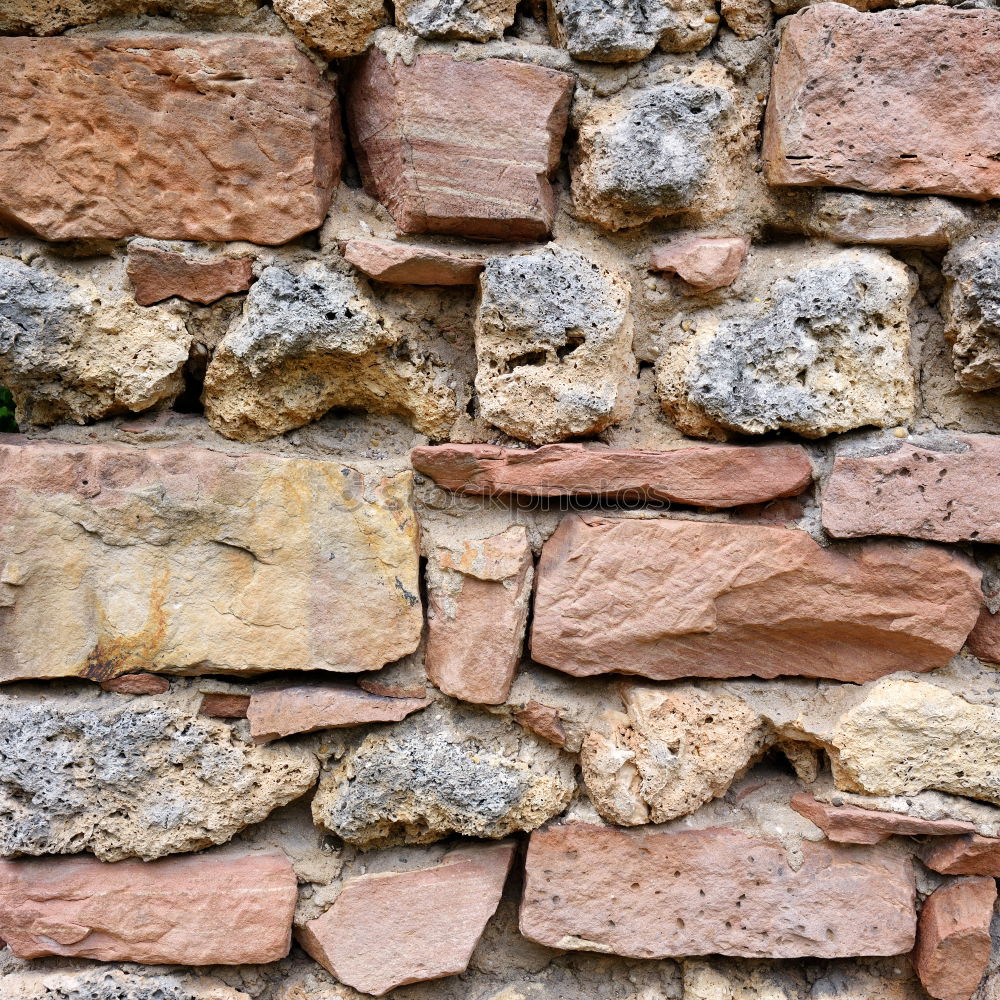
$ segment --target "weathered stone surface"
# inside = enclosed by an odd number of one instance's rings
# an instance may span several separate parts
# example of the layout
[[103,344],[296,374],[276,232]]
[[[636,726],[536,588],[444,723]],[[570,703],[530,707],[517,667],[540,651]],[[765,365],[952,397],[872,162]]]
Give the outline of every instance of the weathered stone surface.
[[1000,615],[991,613],[988,608],[983,608],[976,625],[967,640],[967,646],[973,654],[983,660],[993,663],[1000,663]]
[[0,861],[0,934],[16,957],[31,958],[52,955],[153,964],[230,965],[271,962],[284,958],[290,947],[292,918],[297,896],[296,877],[284,854],[247,854],[225,851],[217,854],[166,859],[147,863],[126,860],[111,866],[92,858],[71,858]]
[[565,518],[541,551],[531,639],[532,659],[579,676],[615,671],[663,679],[691,676],[733,677],[796,674],[861,682],[898,670],[929,670],[944,665],[961,647],[979,612],[979,573],[972,564],[939,548],[870,543],[852,555],[821,548],[802,531],[752,525],[665,519],[619,519],[577,514]]
[[636,365],[631,349],[633,328],[629,311],[630,287],[623,278],[575,251],[554,244],[525,255],[493,258],[487,263],[481,279],[481,292],[475,327],[477,366],[476,385],[482,417],[513,437],[540,444],[598,432],[628,415],[632,406],[632,386]]
[[443,54],[421,54],[409,65],[376,49],[367,54],[351,81],[347,114],[365,188],[388,208],[402,233],[430,232],[508,240],[541,238],[549,232],[555,211],[555,195],[548,179],[558,164],[574,79],[566,73],[506,60],[459,61]]
[[1000,543],[1000,499],[993,484],[1000,464],[1000,439],[990,435],[969,435],[926,446],[905,443],[891,453],[869,457],[838,456],[823,493],[822,516],[824,530],[836,537],[859,537],[869,535],[898,535],[944,542],[971,541]]
[[773,22],[772,4],[767,0],[720,0],[720,12],[727,25],[740,40],[747,40],[759,37],[769,31]]
[[907,309],[915,287],[907,269],[884,252],[847,249],[812,263],[786,277],[778,277],[762,305],[750,305],[746,318],[705,318],[684,344],[663,354],[657,366],[657,384],[664,410],[683,432],[696,436],[715,436],[719,428],[753,435],[785,428],[811,438],[869,425],[887,427],[907,422],[915,406],[914,379],[908,356],[910,337]]
[[169,682],[166,677],[145,673],[128,674],[102,681],[100,685],[103,691],[137,695],[160,694],[169,690]]
[[344,258],[369,277],[386,283],[424,285],[476,285],[485,263],[483,259],[454,254],[432,248],[408,244],[374,240],[352,239],[344,247]]
[[[164,0],[4,0],[0,13],[0,34],[20,34],[54,35],[74,26],[92,23],[113,15],[134,14],[160,10],[164,7]],[[249,16],[258,8],[258,0],[170,0],[170,9],[179,16],[220,15]]]
[[444,693],[464,701],[480,704],[501,704],[506,700],[521,657],[533,578],[533,552],[524,526],[518,525],[485,539],[470,539],[453,546],[434,546],[427,561],[428,629],[425,662],[428,678]]
[[274,0],[273,5],[275,11],[302,42],[320,52],[329,59],[337,59],[361,54],[371,42],[374,31],[388,22],[385,4],[380,0]]
[[416,699],[380,697],[347,685],[298,685],[253,692],[245,714],[249,721],[251,735],[261,743],[294,734],[380,722],[396,722],[430,704],[430,699]]
[[574,824],[534,832],[529,845],[520,928],[529,939],[551,947],[650,958],[711,954],[774,958],[867,956],[903,954],[912,948],[916,919],[911,862],[877,848],[864,852],[827,843],[802,843],[802,865],[793,871],[778,843],[722,828],[671,833],[641,832]]
[[559,710],[530,699],[522,708],[514,713],[515,720],[521,725],[555,745],[561,747],[565,746],[567,738],[566,730],[562,723]]
[[718,22],[714,5],[698,0],[654,0],[650,3],[633,0],[548,0],[550,26],[556,42],[566,48],[574,58],[604,63],[635,62],[650,54],[658,43],[665,51],[678,52],[697,51],[712,41]]
[[966,833],[974,830],[973,824],[954,820],[929,820],[848,805],[837,806],[819,801],[809,794],[799,793],[792,798],[790,804],[793,809],[808,819],[822,830],[828,839],[841,843],[860,844],[877,844],[895,835],[904,836],[942,836]]
[[[0,215],[7,227],[19,227],[44,239],[117,238],[140,235],[163,239],[239,240],[278,245],[322,224],[340,169],[341,152],[335,94],[310,61],[287,40],[247,35],[113,35],[38,40],[23,38],[0,39],[0,121],[6,138],[0,153]],[[166,149],[184,151],[182,155],[163,155]]]
[[935,890],[924,903],[920,913],[917,938],[913,962],[922,984],[929,994],[938,1000],[971,1000],[987,968],[991,950],[990,924],[997,895],[996,883],[990,878],[970,878],[946,884]]
[[271,811],[310,790],[319,770],[308,749],[283,745],[259,748],[225,724],[201,717],[177,697],[152,695],[140,699],[121,694],[102,694],[94,689],[77,693],[52,691],[40,699],[37,689],[0,696],[0,856],[91,852],[107,862],[137,856],[148,859],[225,842],[241,829],[264,819]]
[[492,38],[501,38],[505,30],[514,23],[517,0],[395,0],[396,26],[430,39],[457,38],[486,41]]
[[579,444],[547,445],[537,449],[513,449],[487,445],[451,444],[413,448],[410,459],[415,470],[431,477],[441,487],[463,493],[482,496],[509,495],[544,497],[571,495],[584,497],[639,498],[721,508],[758,503],[803,492],[811,483],[812,471],[807,453],[798,445],[770,445],[756,448],[712,446],[679,449],[662,452],[589,447]]
[[358,687],[367,693],[387,698],[424,699],[426,694],[426,689],[424,685],[404,686],[394,683],[388,683],[369,677],[362,677],[357,680]]
[[246,718],[250,702],[250,695],[214,693],[203,694],[198,713],[215,718],[234,719]]
[[253,261],[250,257],[213,256],[203,257],[155,244],[134,241],[129,245],[126,272],[135,289],[135,299],[139,305],[148,306],[174,296],[196,303],[209,304],[226,295],[246,291],[251,285]]
[[0,444],[0,614],[5,638],[0,650],[0,681],[42,677],[83,676],[97,681],[136,671],[185,674],[254,673],[270,670],[328,670],[346,672],[376,669],[415,650],[421,633],[416,527],[409,503],[411,473],[343,466],[335,462],[256,455],[233,456],[188,447],[148,450],[35,442],[12,437]]
[[325,914],[305,925],[297,935],[304,948],[342,983],[378,997],[399,986],[463,973],[489,919],[496,910],[516,847],[512,842],[494,845],[462,848],[448,853],[439,865],[421,870],[364,875],[350,880]]
[[650,257],[649,270],[673,273],[698,291],[709,291],[730,285],[734,282],[739,274],[750,246],[750,240],[744,237],[691,237],[677,240],[653,250]]
[[578,139],[571,156],[573,209],[576,216],[611,230],[637,226],[659,217],[687,213],[696,218],[711,219],[722,215],[732,205],[734,193],[726,172],[742,142],[739,103],[728,76],[718,65],[706,64],[693,71],[690,76],[594,104],[580,122]]
[[951,342],[955,375],[960,387],[970,391],[978,392],[1000,387],[1000,235],[985,235],[972,238],[954,247],[941,264],[946,280],[945,293],[942,299],[946,338]]
[[230,987],[216,979],[195,975],[187,975],[170,972],[152,975],[113,968],[98,967],[66,972],[56,972],[46,969],[6,974],[0,981],[0,994],[7,1000],[252,1000],[247,993]]
[[583,777],[590,799],[604,820],[626,826],[663,822],[695,811],[704,803],[725,793],[733,781],[765,751],[767,731],[762,719],[738,698],[691,689],[683,692],[629,686],[622,694],[626,715],[611,713],[583,741],[580,758]]
[[[121,413],[136,412],[172,402],[183,388],[182,368],[188,358],[191,339],[182,319],[168,308],[140,310],[131,299],[85,277],[69,280],[37,261],[34,267],[16,259],[0,257],[0,383],[12,391],[21,423],[47,425],[59,422],[81,423]],[[131,359],[130,365],[122,365],[123,355]]]
[[317,419],[333,407],[353,407],[402,416],[424,433],[444,438],[457,415],[453,375],[430,360],[400,349],[405,343],[404,331],[382,317],[360,281],[313,260],[294,272],[274,265],[265,269],[247,296],[242,315],[234,321],[208,364],[203,399],[209,424],[227,437],[255,442],[283,433]]
[[[990,11],[927,6],[911,11],[861,13],[840,2],[807,8],[786,21],[773,74],[764,135],[764,159],[771,184],[822,185],[901,194],[928,193],[982,199],[1000,196],[1000,164],[995,158],[995,137],[991,122],[1000,109],[995,93],[1000,77],[1000,27]],[[971,77],[978,81],[977,99],[956,104],[953,97]],[[929,62],[918,54],[932,49],[938,58]]]
[[574,792],[573,761],[548,743],[540,742],[520,727],[484,713],[452,709],[438,703],[386,731],[361,737],[333,769],[324,772],[312,806],[315,822],[350,843],[366,848],[405,843],[430,843],[454,833],[466,836],[500,839],[516,831],[533,829],[564,810]]
[[933,870],[946,875],[970,875],[1000,877],[1000,838],[993,838],[970,833],[933,842],[921,853],[921,858],[925,865]]

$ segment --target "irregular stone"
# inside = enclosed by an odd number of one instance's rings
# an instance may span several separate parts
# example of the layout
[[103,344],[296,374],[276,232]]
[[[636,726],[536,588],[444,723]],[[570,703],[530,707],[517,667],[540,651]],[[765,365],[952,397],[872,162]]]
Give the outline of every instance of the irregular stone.
[[353,239],[348,241],[344,249],[344,258],[369,277],[386,283],[422,285],[476,285],[485,263],[483,259],[458,255],[428,247],[383,241]]
[[611,230],[638,226],[659,217],[686,213],[699,220],[722,216],[732,205],[735,196],[726,172],[745,140],[740,131],[742,116],[730,79],[719,65],[705,65],[683,78],[594,104],[580,122],[577,142],[571,155],[573,210],[578,217]]
[[138,695],[159,694],[169,690],[169,681],[164,677],[146,673],[133,673],[124,675],[101,682],[100,686],[102,690],[110,692]]
[[[46,425],[62,422],[79,423],[171,404],[184,387],[182,369],[189,356],[192,339],[181,317],[167,307],[143,310],[113,289],[81,276],[70,282],[43,265],[30,266],[17,259],[0,257],[0,381],[14,396],[19,423]],[[129,365],[122,365],[123,355],[130,359]]]
[[867,457],[838,456],[823,493],[822,516],[824,530],[835,537],[849,538],[870,535],[899,535],[945,542],[970,541],[1000,543],[1000,501],[991,482],[1000,461],[1000,441],[992,435],[958,436],[935,447],[904,443],[891,453]]
[[[23,38],[0,39],[0,114],[6,138],[0,153],[0,212],[7,227],[21,228],[46,240],[111,239],[140,235],[161,239],[238,240],[277,245],[322,225],[340,170],[341,150],[335,93],[308,58],[286,39],[247,35],[117,34],[35,40]],[[164,150],[183,151],[183,155],[164,155]]]
[[649,270],[674,273],[697,291],[709,291],[731,285],[739,274],[750,246],[750,240],[744,237],[692,237],[673,241],[666,245],[654,249],[650,257]]
[[767,0],[721,0],[720,12],[727,25],[740,40],[747,40],[759,37],[771,29],[773,21],[772,4]]
[[431,477],[441,487],[467,494],[483,496],[513,495],[539,497],[572,496],[666,501],[709,507],[725,507],[754,504],[800,493],[812,483],[812,468],[806,451],[797,445],[771,445],[753,448],[733,446],[704,446],[666,451],[639,451],[568,444],[547,445],[536,449],[514,449],[488,445],[448,444],[413,448],[410,459],[415,470]]
[[[862,13],[840,3],[808,7],[786,22],[774,68],[766,116],[763,152],[767,177],[771,184],[829,186],[910,195],[915,193],[942,194],[983,200],[1000,196],[1000,172],[992,120],[1000,111],[1000,101],[994,95],[1000,80],[1000,27],[990,10],[959,10],[938,6],[880,13]],[[982,89],[977,100],[955,105],[954,96],[973,77]],[[932,50],[938,58],[929,62],[918,54]]]
[[848,805],[837,806],[820,801],[805,792],[793,796],[790,802],[791,808],[805,817],[821,829],[827,838],[835,842],[855,844],[878,844],[892,836],[943,836],[971,832],[975,829],[973,823],[951,820],[929,820]]
[[775,281],[764,303],[748,307],[749,316],[729,319],[707,316],[684,344],[663,353],[657,365],[657,386],[665,412],[682,432],[696,436],[716,436],[719,428],[751,435],[784,429],[813,438],[866,426],[888,427],[907,422],[915,407],[914,375],[909,362],[910,333],[906,311],[915,288],[907,268],[883,252],[850,250],[837,252]]
[[359,281],[313,260],[294,273],[277,266],[266,267],[247,296],[242,315],[236,318],[218,346],[207,368],[203,400],[210,425],[226,437],[248,441],[260,441],[308,424],[334,407],[358,407],[374,413],[400,415],[429,436],[445,437],[457,414],[453,375],[427,357],[415,356],[407,349],[404,331],[383,318]]
[[383,0],[274,0],[273,9],[304,44],[319,51],[328,59],[338,59],[361,54],[371,43],[373,33],[389,21]]
[[430,699],[380,697],[346,685],[298,685],[272,689],[255,691],[250,697],[246,715],[250,725],[250,733],[259,743],[294,734],[380,722],[396,722],[430,704]]
[[257,747],[226,724],[198,716],[178,697],[155,695],[140,698],[90,691],[0,694],[0,856],[91,852],[107,862],[135,856],[148,859],[218,844],[311,789],[319,770],[311,751],[294,746]]
[[726,793],[731,783],[762,755],[768,742],[765,721],[738,698],[691,689],[672,691],[629,686],[621,694],[627,716],[614,713],[584,738],[580,756],[583,779],[592,802],[605,821],[626,826],[663,822],[696,811],[702,804]]
[[873,956],[903,954],[912,948],[916,921],[913,876],[910,860],[877,848],[866,851],[831,844],[802,842],[802,864],[793,871],[780,844],[719,827],[675,833],[630,831],[573,823],[533,833],[529,845],[519,928],[532,941],[560,949],[596,951],[645,959],[710,954],[773,958]]
[[365,190],[385,205],[403,233],[439,233],[506,240],[537,239],[549,233],[557,199],[548,179],[557,169],[574,81],[569,74],[508,60],[461,61],[444,54],[420,54],[408,65],[376,49],[368,53],[352,78],[348,100],[348,118]]
[[362,849],[406,843],[430,843],[452,834],[498,840],[518,830],[531,830],[565,810],[575,790],[572,759],[526,733],[522,728],[485,713],[457,709],[438,703],[383,732],[369,733],[358,739],[336,766],[323,773],[312,807],[315,823]]
[[531,644],[532,659],[580,677],[613,671],[664,680],[688,676],[720,677],[798,675],[861,682],[899,670],[926,671],[944,665],[961,647],[979,612],[978,570],[968,561],[938,548],[871,543],[850,554],[819,547],[805,531],[754,525],[668,519],[615,519],[590,515],[567,516],[543,547],[538,569]]
[[0,979],[0,989],[5,1000],[252,1000],[248,994],[230,987],[217,979],[202,976],[171,973],[149,974],[118,969],[97,967],[78,970],[57,972],[47,969],[7,974]]
[[633,322],[629,313],[630,287],[623,278],[575,251],[553,244],[525,255],[491,258],[483,271],[475,331],[477,366],[476,384],[482,418],[514,437],[538,444],[599,432],[630,414],[636,364],[632,351]]
[[630,0],[548,0],[550,28],[556,43],[567,49],[575,59],[606,63],[639,61],[651,53],[658,44],[666,51],[675,52],[697,51],[712,41],[718,22],[714,5],[698,0],[655,0],[651,3]]
[[129,245],[126,272],[135,289],[135,300],[139,305],[148,306],[174,296],[196,303],[209,304],[227,295],[246,291],[251,285],[253,261],[250,257],[217,256],[205,258],[151,244],[134,241]]
[[845,244],[873,245],[930,249],[944,249],[964,230],[972,224],[970,213],[958,203],[939,197],[895,197],[837,191],[818,191],[805,225],[809,234]]
[[567,736],[566,731],[561,721],[561,716],[558,709],[545,705],[530,699],[523,708],[514,713],[515,720],[520,724],[554,745],[561,747],[566,746]]
[[945,335],[951,344],[955,376],[962,389],[979,392],[1000,387],[1000,236],[978,236],[955,246],[941,264],[946,281],[941,307],[945,320]]
[[359,688],[373,695],[390,698],[417,699],[424,699],[427,691],[424,686],[405,687],[401,685],[381,682],[370,678],[360,677],[357,682]]
[[236,719],[246,718],[250,702],[250,695],[214,693],[203,694],[198,713],[215,718]]
[[968,649],[977,657],[992,663],[1000,663],[1000,615],[991,613],[989,609],[984,607],[981,611],[977,622],[967,641]]
[[528,614],[533,574],[533,553],[524,525],[516,525],[486,539],[468,540],[452,546],[437,546],[430,551],[427,563],[428,629],[425,662],[428,679],[446,695],[476,704],[501,704],[506,700],[520,660]]
[[488,846],[466,847],[448,853],[438,865],[420,870],[363,875],[348,881],[332,905],[321,917],[307,923],[296,935],[306,951],[338,980],[364,993],[380,996],[399,986],[464,973],[488,920],[496,911],[516,847],[512,842]]
[[[4,0],[0,15],[0,34],[24,35],[53,35],[75,26],[93,23],[110,16],[124,14],[138,14],[162,9],[164,0]],[[171,0],[170,9],[182,17],[189,15],[233,15],[243,17],[251,15],[258,7],[258,0]]]
[[938,1000],[971,1000],[987,969],[991,951],[990,925],[997,894],[996,882],[990,878],[971,878],[945,884],[932,892],[921,908],[913,964],[922,984],[930,995]]
[[84,677],[99,681],[138,671],[180,674],[257,673],[270,670],[326,670],[349,672],[376,669],[416,650],[422,627],[418,578],[417,528],[409,503],[411,473],[257,454],[235,456],[188,447],[141,450],[112,446],[59,444],[10,438],[0,445],[0,595],[4,636],[0,651],[0,681],[45,677]]
[[247,854],[225,851],[211,855],[189,856],[149,862],[125,861],[110,865],[92,858],[51,858],[0,862],[0,935],[17,958],[35,958],[50,955],[153,964],[232,965],[273,962],[283,958],[289,951],[297,888],[294,870],[283,854]]
[[921,859],[926,866],[944,875],[968,875],[1000,877],[1000,838],[987,837],[972,833],[962,835],[936,841],[927,846],[921,854]]
[[513,25],[517,6],[517,0],[395,0],[396,26],[430,39],[457,38],[481,41],[503,37],[504,31]]

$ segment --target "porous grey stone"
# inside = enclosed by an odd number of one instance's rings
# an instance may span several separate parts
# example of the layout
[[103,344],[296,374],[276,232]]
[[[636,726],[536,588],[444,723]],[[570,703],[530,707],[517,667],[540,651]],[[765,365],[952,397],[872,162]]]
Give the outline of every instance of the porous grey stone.
[[307,791],[315,781],[318,768],[315,756],[306,748],[279,743],[260,747],[223,722],[198,715],[196,708],[169,694],[136,698],[94,690],[56,693],[30,689],[0,694],[0,856],[66,854],[88,851],[109,862],[135,856],[145,860],[225,842],[238,831]]
[[914,289],[908,269],[884,252],[849,249],[809,264],[787,277],[776,278],[769,301],[745,318],[704,318],[688,342],[664,352],[657,365],[657,382],[664,410],[683,432],[701,437],[723,437],[726,430],[755,435],[785,428],[811,438],[869,425],[885,427],[907,422],[915,405],[914,376],[908,359],[909,335],[907,308]]
[[315,822],[348,842],[364,848],[434,842],[452,834],[498,839],[520,830],[532,830],[567,807],[575,787],[572,758],[518,726],[491,715],[440,703],[396,725],[368,732],[351,747],[337,765],[323,774],[312,806]]
[[459,38],[480,41],[502,37],[505,29],[513,25],[518,0],[396,0],[395,9],[397,27],[430,39],[447,38]]
[[628,415],[632,404],[630,389],[636,365],[632,352],[632,321],[629,313],[630,287],[623,278],[575,251],[554,244],[528,254],[490,259],[481,278],[481,295],[475,326],[478,367],[476,386],[483,418],[512,436],[537,444],[598,432]]
[[946,289],[942,304],[946,324],[945,333],[951,343],[956,379],[963,388],[978,392],[1000,387],[1000,236],[994,235],[971,238],[955,246],[944,259],[942,266],[946,279]]
[[250,1000],[249,995],[208,977],[171,973],[146,974],[113,968],[97,968],[74,971],[59,971],[43,970],[12,973],[0,978],[0,996],[5,1000]]

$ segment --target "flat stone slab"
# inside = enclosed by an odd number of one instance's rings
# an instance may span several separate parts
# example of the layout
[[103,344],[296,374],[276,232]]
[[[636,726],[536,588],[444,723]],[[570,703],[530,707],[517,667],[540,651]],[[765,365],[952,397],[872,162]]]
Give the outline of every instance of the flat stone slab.
[[385,241],[351,239],[344,246],[344,258],[369,277],[386,283],[442,286],[475,285],[485,265],[484,259],[450,253],[432,248]]
[[913,947],[916,921],[912,863],[884,849],[862,849],[804,842],[801,868],[792,871],[781,845],[730,829],[716,828],[675,833],[629,831],[574,823],[532,833],[526,863],[526,879],[520,915],[520,931],[531,940],[552,948],[595,951],[635,958],[656,959],[714,954],[759,958],[841,957],[903,954]]
[[675,274],[697,291],[710,291],[731,285],[739,275],[751,243],[746,237],[690,237],[675,240],[652,251],[649,262],[649,270]]
[[247,291],[253,279],[253,260],[249,257],[235,257],[220,255],[210,258],[204,258],[185,252],[166,249],[161,246],[134,243],[129,246],[125,271],[133,285],[136,303],[146,306],[174,297],[201,304],[210,304],[227,295]]
[[977,875],[994,877],[1000,877],[1000,838],[992,838],[972,833],[933,842],[921,853],[921,860],[931,869],[945,875]]

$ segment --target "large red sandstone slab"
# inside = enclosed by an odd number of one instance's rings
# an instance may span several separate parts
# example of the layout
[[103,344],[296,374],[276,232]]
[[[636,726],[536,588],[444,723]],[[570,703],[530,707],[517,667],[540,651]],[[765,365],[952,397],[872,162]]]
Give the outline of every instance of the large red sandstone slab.
[[124,861],[110,864],[88,857],[0,860],[0,935],[19,959],[57,955],[111,961],[193,965],[266,963],[282,959],[289,951],[293,913],[297,897],[296,877],[284,854],[219,854],[170,858],[152,862]]
[[672,833],[631,831],[582,824],[551,827],[531,834],[519,926],[525,937],[550,947],[599,951],[637,958],[662,958],[713,954],[767,958],[876,956],[902,954],[912,948],[916,921],[913,876],[910,862],[879,848],[867,850],[804,842],[801,868],[792,870],[781,845],[723,828]]
[[943,665],[959,650],[977,618],[981,601],[978,570],[965,558],[936,547],[872,542],[849,554],[821,547],[803,531],[743,524],[667,519],[641,519],[569,516],[544,545],[538,567],[531,649],[534,660],[578,676],[615,672],[658,678],[798,675],[864,682],[897,670],[927,671]]
[[145,307],[175,296],[199,304],[210,304],[227,295],[245,291],[251,286],[253,261],[248,257],[217,256],[211,259],[203,259],[187,253],[133,243],[128,250],[126,272],[133,285],[136,302]]
[[485,264],[483,259],[459,255],[429,247],[375,240],[353,239],[347,242],[343,251],[345,259],[369,277],[386,283],[447,286],[476,284]]
[[340,728],[372,723],[398,721],[430,704],[430,699],[382,697],[347,685],[298,685],[258,691],[251,694],[246,713],[252,737],[262,742],[297,733],[304,733],[331,728]]
[[932,193],[979,199],[1000,197],[1000,172],[994,123],[1000,113],[1000,24],[992,11],[929,6],[910,11],[858,12],[846,4],[820,3],[786,19],[773,75],[766,118],[763,150],[768,180],[773,184],[822,185],[901,194]]
[[703,446],[661,452],[589,447],[579,444],[552,444],[533,449],[513,449],[481,444],[447,444],[417,447],[410,452],[413,467],[447,489],[474,495],[574,496],[630,497],[714,507],[726,507],[758,503],[803,492],[813,479],[808,454],[798,445],[770,445],[761,447]]
[[549,179],[557,167],[574,82],[570,74],[507,60],[461,61],[442,54],[421,54],[408,67],[400,57],[390,61],[379,49],[371,49],[350,81],[347,112],[352,138],[366,189],[387,207],[402,233],[441,233],[508,240],[541,238],[548,233],[555,213],[556,198]]
[[516,846],[509,843],[455,850],[434,867],[422,870],[365,875],[348,881],[331,907],[321,916],[305,925],[297,934],[304,949],[340,981],[363,992],[379,996],[399,986],[464,972],[488,920],[497,908]]
[[1000,542],[1000,497],[995,484],[1000,465],[1000,440],[992,435],[973,435],[954,438],[955,451],[934,450],[907,444],[888,454],[869,457],[838,457],[823,493],[822,518],[824,529],[836,537],[857,537],[869,535],[898,535],[945,542],[972,541],[992,543]]
[[934,891],[925,901],[920,913],[916,946],[913,956],[913,965],[925,990],[937,1000],[970,1000],[987,969],[991,951],[990,925],[997,896],[996,884],[993,878],[964,879],[943,885]]
[[921,855],[923,862],[933,870],[945,875],[976,875],[1000,877],[1000,838],[987,837],[977,834],[967,834],[931,843]]
[[81,37],[0,39],[0,215],[6,227],[21,228],[45,239],[120,238],[138,234],[162,239],[241,240],[277,245],[322,225],[340,169],[341,147],[335,93],[308,58],[288,40],[240,35],[111,35]]
[[799,793],[792,797],[790,804],[792,808],[818,826],[830,840],[841,843],[862,844],[877,844],[894,835],[911,836],[937,836],[956,835],[975,832],[973,824],[956,820],[928,820],[889,812],[865,809],[857,806],[845,805],[837,806],[819,801],[809,794]]

